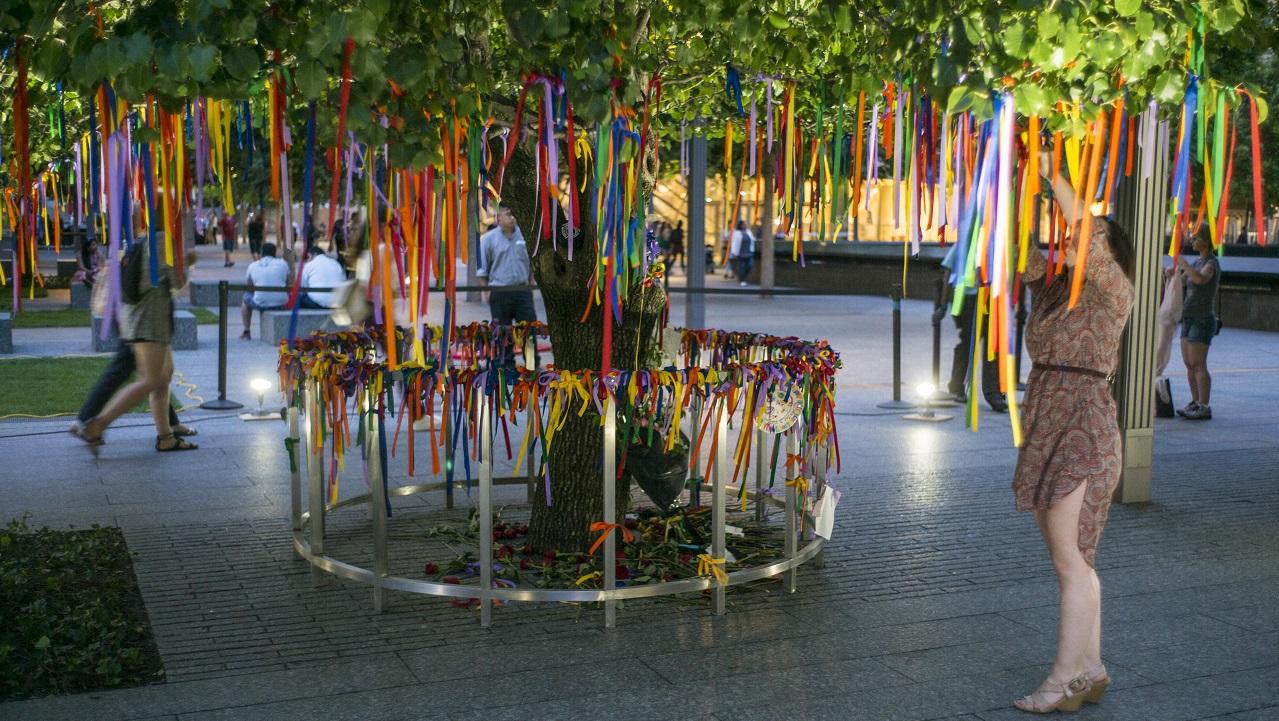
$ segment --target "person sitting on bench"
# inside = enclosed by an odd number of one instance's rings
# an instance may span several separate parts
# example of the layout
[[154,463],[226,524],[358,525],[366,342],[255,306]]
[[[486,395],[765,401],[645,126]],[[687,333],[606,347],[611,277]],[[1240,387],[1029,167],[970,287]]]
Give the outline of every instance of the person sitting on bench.
[[246,341],[251,338],[250,327],[254,310],[264,311],[282,309],[288,301],[288,293],[284,291],[259,291],[254,288],[282,288],[287,286],[289,278],[289,264],[276,256],[276,246],[272,243],[263,243],[262,248],[262,257],[248,266],[246,280],[249,290],[244,293],[241,307],[244,331],[239,338]]
[[345,270],[339,262],[326,254],[316,245],[310,245],[306,252],[306,262],[302,270],[302,287],[304,292],[301,298],[302,307],[314,309],[331,309],[337,304],[336,291],[312,291],[311,288],[338,288],[347,280]]

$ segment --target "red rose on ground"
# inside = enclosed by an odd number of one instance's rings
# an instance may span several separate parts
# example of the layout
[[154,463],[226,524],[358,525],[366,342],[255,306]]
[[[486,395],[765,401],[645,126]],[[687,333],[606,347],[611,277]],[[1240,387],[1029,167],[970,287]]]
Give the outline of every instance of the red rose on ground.
[[517,525],[517,529],[520,534],[527,534],[529,529],[528,524],[522,524],[518,526]]
[[668,572],[662,574],[661,578],[664,582],[673,580],[673,575]]
[[425,563],[423,570],[424,574],[429,575],[433,575],[439,573],[439,568],[437,564],[433,563]]
[[524,556],[530,556],[534,554],[534,549],[532,544],[526,544],[522,547],[521,551]]
[[615,572],[617,580],[625,580],[630,578],[630,568],[624,565],[619,564],[615,566]]
[[447,584],[458,584],[461,582],[457,576],[446,576],[441,580]]
[[512,556],[514,552],[514,548],[508,545],[503,545],[497,549],[496,554],[495,553],[497,559],[506,559]]
[[493,526],[495,531],[501,532],[507,530],[507,525],[504,523],[498,523]]
[[679,555],[679,559],[681,562],[686,564],[691,563],[692,559],[691,554],[684,553]]
[[531,566],[531,562],[529,558],[524,558],[520,560],[519,567],[522,570],[528,570]]
[[556,551],[552,550],[545,550],[543,553],[543,564],[548,565],[552,564],[556,559],[557,555]]

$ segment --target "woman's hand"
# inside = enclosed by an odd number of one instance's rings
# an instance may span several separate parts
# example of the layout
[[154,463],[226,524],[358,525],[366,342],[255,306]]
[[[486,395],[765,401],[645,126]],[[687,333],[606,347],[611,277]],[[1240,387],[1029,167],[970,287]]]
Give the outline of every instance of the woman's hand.
[[1052,153],[1051,149],[1042,146],[1039,150],[1039,172],[1042,178],[1048,180],[1052,181]]

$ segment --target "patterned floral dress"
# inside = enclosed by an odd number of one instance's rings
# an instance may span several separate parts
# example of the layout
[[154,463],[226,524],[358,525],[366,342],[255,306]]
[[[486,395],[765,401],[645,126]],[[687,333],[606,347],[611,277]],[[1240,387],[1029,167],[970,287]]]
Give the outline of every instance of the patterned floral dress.
[[[1024,438],[1012,484],[1018,510],[1045,509],[1086,483],[1087,489],[1081,512],[1078,545],[1091,567],[1122,466],[1122,447],[1112,386],[1105,378],[1071,371],[1035,369],[1030,374],[1023,409]],[[1076,308],[1068,311],[1070,276],[1064,273],[1046,281],[1046,261],[1038,251],[1030,254],[1024,279],[1032,293],[1032,309],[1026,333],[1027,350],[1035,364],[1081,368],[1112,375],[1118,367],[1120,343],[1134,300],[1134,288],[1110,252],[1103,222],[1092,233],[1082,294]]]

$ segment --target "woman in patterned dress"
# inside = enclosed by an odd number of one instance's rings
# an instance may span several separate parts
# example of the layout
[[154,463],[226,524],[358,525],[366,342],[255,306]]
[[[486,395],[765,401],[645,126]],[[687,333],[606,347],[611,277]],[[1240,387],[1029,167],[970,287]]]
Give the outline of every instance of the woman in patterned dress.
[[[1132,282],[1133,247],[1124,230],[1107,218],[1093,217],[1083,287],[1077,307],[1069,309],[1070,273],[1048,277],[1046,261],[1036,248],[1029,254],[1024,279],[1034,295],[1026,339],[1033,366],[1024,403],[1024,439],[1012,485],[1018,510],[1033,510],[1059,581],[1060,609],[1057,653],[1050,673],[1036,691],[1015,701],[1016,708],[1034,713],[1077,710],[1084,701],[1098,702],[1110,681],[1100,656],[1100,585],[1094,566],[1096,549],[1122,466],[1122,449],[1112,385],[1119,359],[1119,348],[1135,295]],[[1064,218],[1075,229],[1065,246],[1065,264],[1073,273],[1079,229],[1073,187],[1060,175],[1049,180]],[[1046,156],[1040,163],[1047,174],[1052,164]]]

